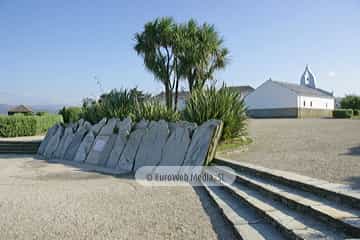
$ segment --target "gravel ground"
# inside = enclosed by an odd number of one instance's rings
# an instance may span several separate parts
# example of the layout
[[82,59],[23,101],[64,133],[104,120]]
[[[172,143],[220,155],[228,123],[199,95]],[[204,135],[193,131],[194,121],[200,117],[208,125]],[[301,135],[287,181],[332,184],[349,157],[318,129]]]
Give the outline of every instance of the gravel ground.
[[51,164],[41,160],[36,160],[31,156],[0,155],[0,239],[234,239],[232,234],[219,212],[209,200],[203,189],[188,187],[145,187],[138,184],[129,176],[123,178],[89,172],[59,164]]
[[301,174],[334,182],[346,183],[350,184],[353,188],[360,189],[360,120],[320,119],[251,119],[249,122],[249,132],[254,142],[248,146],[246,152],[236,151],[222,155],[231,159],[257,164],[266,167],[296,172]]

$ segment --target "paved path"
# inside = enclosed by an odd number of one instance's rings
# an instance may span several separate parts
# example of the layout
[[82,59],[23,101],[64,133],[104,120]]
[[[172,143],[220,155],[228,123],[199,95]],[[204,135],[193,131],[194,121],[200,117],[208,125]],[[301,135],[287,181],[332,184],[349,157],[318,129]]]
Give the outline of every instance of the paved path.
[[37,141],[42,141],[45,136],[41,135],[42,136],[30,136],[16,137],[12,137],[6,138],[0,137],[0,141],[22,141],[20,142],[24,141],[28,142]]
[[59,164],[51,164],[40,160],[36,160],[31,156],[7,155],[0,155],[0,239],[234,239],[232,234],[220,216],[220,212],[211,203],[203,190],[190,187],[145,187],[138,184],[130,177],[118,178],[96,173],[86,172],[79,169]]
[[354,189],[360,189],[360,120],[320,119],[251,119],[249,122],[249,131],[254,141],[245,152],[236,151],[226,154],[221,154],[225,157],[235,160],[257,164],[266,167],[296,172],[300,174],[335,182],[349,183]]

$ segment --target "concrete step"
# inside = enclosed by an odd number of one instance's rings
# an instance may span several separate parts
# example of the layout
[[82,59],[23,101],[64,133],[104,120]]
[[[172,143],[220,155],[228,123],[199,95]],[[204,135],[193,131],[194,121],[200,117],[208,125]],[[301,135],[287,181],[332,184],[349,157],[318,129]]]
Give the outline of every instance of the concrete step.
[[256,240],[283,240],[285,239],[280,232],[275,229],[272,225],[267,222],[259,215],[253,210],[244,204],[238,201],[231,195],[229,193],[218,187],[208,186],[204,185],[210,197],[221,211],[224,217],[231,226],[236,234],[238,239],[242,239],[247,240],[247,239]]
[[37,144],[31,143],[33,144],[27,144],[23,143],[19,144],[15,143],[17,144],[5,143],[7,144],[0,144],[0,146],[4,147],[11,146],[38,146],[41,144]]
[[4,148],[15,147],[39,147],[39,144],[0,144],[0,148]]
[[0,146],[2,144],[39,144],[42,142],[40,141],[13,141],[1,140],[0,142]]
[[244,184],[237,182],[231,185],[223,182],[219,178],[222,188],[243,204],[245,204],[255,211],[261,216],[270,224],[280,231],[286,239],[344,239],[349,236],[344,233],[344,232],[334,228],[328,224],[326,224],[310,215],[290,208],[281,202],[275,200],[255,189],[251,188]]
[[278,183],[293,188],[298,189],[315,194],[317,196],[355,208],[360,209],[360,191],[356,191],[352,189],[348,186],[341,184],[336,184],[332,183],[322,180],[316,179],[309,177],[300,175],[295,173],[271,169],[259,166],[252,164],[240,162],[218,157],[216,157],[213,162],[213,164],[222,165],[227,166],[241,173],[245,173],[250,175],[262,177],[264,179]]
[[0,141],[0,153],[3,154],[8,154],[6,153],[15,154],[21,154],[25,153],[26,154],[33,154],[37,152],[39,145],[40,147],[40,142],[38,141],[29,142],[23,141],[25,142],[19,141]]
[[15,145],[13,146],[0,146],[0,149],[25,149],[23,148],[28,149],[36,149],[39,147],[36,145]]
[[291,208],[311,215],[354,237],[360,237],[360,210],[318,196],[312,193],[307,192],[300,189],[295,189],[261,177],[239,172],[235,173],[230,172],[220,166],[216,167],[226,174],[235,175],[236,181],[260,192],[273,199],[283,203],[287,206]]
[[23,148],[38,148],[38,146],[36,145],[11,145],[7,146],[0,146],[0,149],[7,149],[12,148],[10,149]]
[[3,150],[5,151],[0,151],[0,154],[35,154],[38,152],[35,150],[23,150],[19,151],[15,150]]

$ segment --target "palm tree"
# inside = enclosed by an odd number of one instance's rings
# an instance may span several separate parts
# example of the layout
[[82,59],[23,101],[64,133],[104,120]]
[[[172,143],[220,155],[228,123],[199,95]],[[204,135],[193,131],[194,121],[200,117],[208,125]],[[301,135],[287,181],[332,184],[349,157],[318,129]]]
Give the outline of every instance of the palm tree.
[[[134,34],[136,43],[134,48],[138,55],[143,56],[145,68],[153,73],[156,79],[163,83],[165,90],[166,108],[176,110],[179,84],[180,80],[187,80],[188,82],[190,91],[201,88],[205,85],[206,81],[214,79],[214,71],[224,68],[227,62],[228,50],[223,45],[223,41],[213,26],[206,23],[200,26],[193,19],[184,24],[175,24],[173,19],[168,16],[163,18],[158,18],[151,22],[145,24],[143,32]],[[175,97],[172,96],[175,88]]]
[[155,78],[156,79],[163,83],[165,90],[166,105],[168,109],[172,109],[173,97],[173,91],[175,83],[174,71],[176,63],[176,58],[174,54],[174,45],[176,26],[172,18],[168,17],[158,18],[152,22],[145,24],[143,32],[134,34],[136,43],[134,48],[137,53],[144,58],[144,64],[147,69],[154,74]]
[[179,33],[181,37],[181,43],[178,47],[180,48],[178,56],[178,66],[181,77],[187,79],[190,91],[196,88],[202,88],[207,80],[214,80],[214,72],[225,67],[228,61],[228,49],[223,46],[223,40],[216,31],[213,25],[210,25],[206,23],[200,26],[192,19],[185,24],[182,24],[179,28]]

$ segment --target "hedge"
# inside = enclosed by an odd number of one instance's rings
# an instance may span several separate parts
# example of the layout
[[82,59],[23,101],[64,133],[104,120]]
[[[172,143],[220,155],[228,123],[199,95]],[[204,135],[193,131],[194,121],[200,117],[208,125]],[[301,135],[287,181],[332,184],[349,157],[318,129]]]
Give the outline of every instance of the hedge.
[[333,117],[336,118],[352,118],[353,114],[353,110],[351,109],[337,109],[333,111]]
[[0,116],[0,137],[9,137],[28,136],[32,136],[41,134],[47,131],[47,129],[55,124],[63,121],[61,115],[49,114],[45,114],[41,116],[34,115],[32,116],[19,115],[7,116]]
[[347,95],[341,100],[340,104],[342,109],[351,109],[355,110],[356,109],[360,109],[360,96],[354,95]]
[[355,109],[354,111],[353,109],[354,116],[360,116],[360,110],[359,109]]

